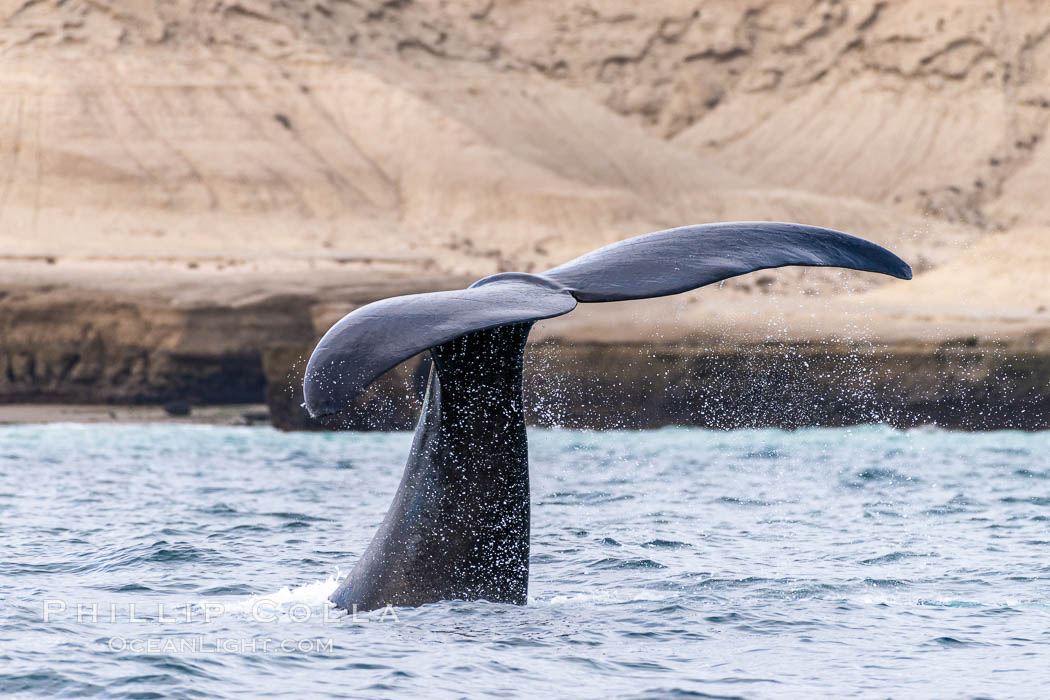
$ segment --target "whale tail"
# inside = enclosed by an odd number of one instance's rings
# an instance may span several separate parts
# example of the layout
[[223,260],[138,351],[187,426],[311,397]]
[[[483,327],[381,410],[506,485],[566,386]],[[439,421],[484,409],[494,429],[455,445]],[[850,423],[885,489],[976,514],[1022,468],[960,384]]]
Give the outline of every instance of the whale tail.
[[402,480],[385,520],[355,568],[331,598],[340,608],[364,610],[389,605],[414,605],[456,598],[525,603],[528,583],[529,523],[528,457],[522,389],[522,365],[526,339],[534,321],[566,314],[580,302],[606,302],[672,295],[760,269],[794,265],[844,267],[910,279],[911,268],[893,253],[868,241],[832,230],[787,223],[736,222],[683,227],[631,238],[599,249],[539,274],[503,273],[484,278],[467,289],[396,297],[371,303],[345,316],[323,336],[308,362],[304,382],[305,404],[313,417],[337,415],[378,376],[416,354],[429,349],[434,361],[424,407]]
[[539,274],[501,273],[480,280],[467,289],[392,297],[363,306],[338,321],[321,339],[308,361],[303,388],[307,410],[315,417],[339,413],[377,377],[412,356],[469,333],[509,324],[532,322],[565,314],[581,302],[607,302],[673,295],[761,269],[789,266],[841,267],[911,279],[911,267],[893,253],[869,241],[833,230],[791,223],[765,222],[737,222],[687,226],[634,237],[601,248]]
[[377,534],[340,588],[330,598],[339,608],[362,610],[389,605],[409,606],[447,599],[488,600],[518,604],[526,603],[528,582],[530,510],[528,454],[523,394],[522,358],[531,324],[526,321],[472,332],[431,348],[433,363],[423,409],[399,488]]

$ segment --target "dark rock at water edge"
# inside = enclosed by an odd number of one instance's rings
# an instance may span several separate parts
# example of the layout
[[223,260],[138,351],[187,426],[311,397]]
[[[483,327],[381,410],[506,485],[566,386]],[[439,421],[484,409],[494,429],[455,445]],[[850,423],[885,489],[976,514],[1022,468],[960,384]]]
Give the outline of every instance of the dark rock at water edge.
[[184,400],[194,405],[262,403],[267,383],[262,360],[263,351],[276,337],[309,344],[316,334],[305,312],[310,303],[294,297],[269,297],[237,309],[226,305],[204,305],[178,309],[167,303],[115,298],[83,299],[59,290],[49,293],[11,294],[0,305],[0,403],[63,403],[162,404]]
[[[532,344],[526,353],[525,390],[530,424],[579,428],[653,428],[672,424],[712,427],[843,425],[878,422],[905,427],[927,423],[961,429],[1050,428],[1050,338],[1033,332],[998,344],[971,337],[951,341],[872,344],[827,341],[803,343],[760,343],[745,341],[618,344],[549,340]],[[393,430],[414,428],[429,370],[425,353],[388,372],[328,427],[311,420],[302,407],[302,370],[323,328],[368,296],[344,304],[316,327],[308,312],[317,299],[275,295],[237,308],[221,305],[180,308],[131,300],[9,294],[0,305],[0,403],[135,404],[165,405],[179,400],[195,407],[268,402],[272,423],[283,429]]]
[[192,413],[192,408],[189,402],[183,399],[178,399],[169,402],[164,405],[163,408],[166,414],[173,417],[183,417],[188,416]]
[[[532,345],[526,356],[526,400],[530,425],[589,429],[645,429],[676,425],[714,428],[835,426],[874,423],[905,427],[929,424],[971,430],[1012,428],[1032,430],[1050,427],[1050,353],[1039,350],[1019,350],[960,341],[940,344],[854,345],[845,343],[743,344],[733,347],[573,344],[548,342]],[[418,416],[426,374],[417,356],[381,378],[332,427],[358,430],[410,429]],[[302,366],[271,379],[268,399],[275,425],[285,429],[324,428],[306,415],[301,403]],[[267,368],[289,367],[276,356],[268,354]],[[307,357],[312,345],[283,351]]]

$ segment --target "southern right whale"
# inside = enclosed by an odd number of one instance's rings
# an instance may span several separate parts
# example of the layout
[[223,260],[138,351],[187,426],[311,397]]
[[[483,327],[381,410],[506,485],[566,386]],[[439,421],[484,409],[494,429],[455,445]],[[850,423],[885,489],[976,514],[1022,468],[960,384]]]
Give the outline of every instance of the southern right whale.
[[384,521],[358,563],[330,598],[339,608],[366,610],[390,605],[411,606],[448,599],[481,600],[525,604],[528,589],[530,508],[528,454],[523,395],[523,360],[527,337],[534,322],[568,313],[580,302],[607,302],[673,295],[755,270],[793,265],[842,267],[911,279],[911,268],[893,253],[871,242],[833,230],[791,223],[735,222],[687,226],[639,236],[606,246],[539,274],[503,273],[483,278],[467,289],[394,297],[363,306],[342,318],[323,336],[309,359],[304,380],[305,405],[313,417],[335,418],[379,375],[426,349],[434,358],[427,393],[404,474]]

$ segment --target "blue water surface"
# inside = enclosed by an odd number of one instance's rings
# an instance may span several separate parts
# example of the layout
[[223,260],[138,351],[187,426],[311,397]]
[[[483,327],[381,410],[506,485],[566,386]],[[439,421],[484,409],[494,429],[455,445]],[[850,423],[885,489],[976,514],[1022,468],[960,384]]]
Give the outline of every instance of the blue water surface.
[[264,427],[55,425],[0,426],[0,606],[0,690],[7,694],[116,697],[596,697],[1039,697],[1050,685],[1050,434],[1011,432],[964,434],[928,429],[901,431],[884,428],[713,431],[685,429],[633,432],[530,431],[533,501],[532,574],[528,606],[457,601],[350,616],[334,614],[323,601],[369,541],[391,500],[410,444],[410,434],[284,434]]

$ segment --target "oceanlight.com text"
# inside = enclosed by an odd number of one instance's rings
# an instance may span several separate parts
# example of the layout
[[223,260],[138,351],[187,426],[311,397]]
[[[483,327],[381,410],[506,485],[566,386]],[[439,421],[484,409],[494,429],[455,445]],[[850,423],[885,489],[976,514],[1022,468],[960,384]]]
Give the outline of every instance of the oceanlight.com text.
[[334,644],[332,638],[273,639],[275,638],[229,638],[198,636],[177,638],[167,637],[140,638],[115,636],[109,639],[108,646],[111,651],[119,653],[144,654],[225,654],[263,653],[301,654],[330,653],[334,651]]

